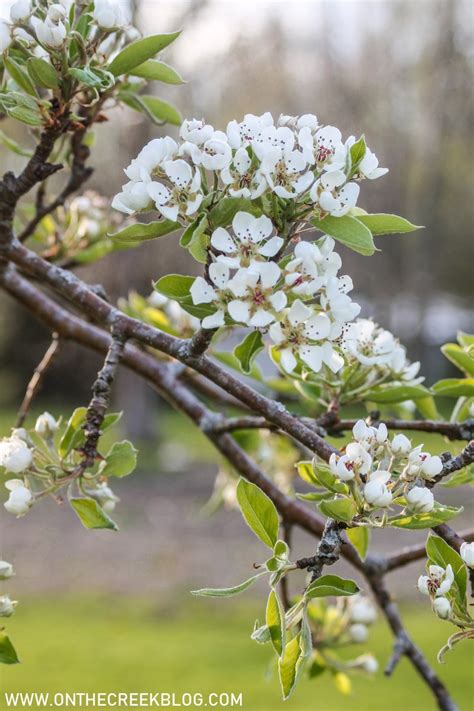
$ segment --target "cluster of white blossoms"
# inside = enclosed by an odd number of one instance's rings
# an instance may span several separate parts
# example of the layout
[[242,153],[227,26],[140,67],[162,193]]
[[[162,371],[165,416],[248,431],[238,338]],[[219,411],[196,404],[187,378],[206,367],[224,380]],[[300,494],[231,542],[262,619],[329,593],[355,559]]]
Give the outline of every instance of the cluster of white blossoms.
[[405,508],[412,513],[427,513],[434,509],[435,503],[433,495],[425,483],[432,481],[442,471],[443,465],[441,458],[423,451],[423,444],[413,447],[410,440],[404,434],[396,434],[390,441],[386,425],[382,423],[376,427],[367,425],[363,420],[358,420],[353,429],[353,441],[348,444],[343,455],[331,455],[329,465],[332,472],[340,481],[346,482],[353,481],[359,486],[367,508],[389,508],[394,498],[405,496]]
[[357,643],[362,643],[367,641],[369,633],[368,627],[376,621],[377,617],[377,612],[375,606],[369,598],[359,594],[348,599],[347,604],[350,623],[348,630],[351,640]]
[[359,183],[363,178],[375,179],[385,174],[387,169],[378,167],[377,157],[367,148],[363,159],[353,166],[351,158],[351,148],[355,142],[353,135],[343,142],[341,132],[336,127],[320,125],[316,116],[310,113],[299,117],[282,116],[276,121],[269,112],[259,116],[247,114],[240,123],[234,120],[229,123],[225,133],[199,119],[185,120],[181,126],[179,143],[169,137],[154,139],[145,146],[125,171],[129,181],[111,203],[115,208],[129,214],[156,208],[165,218],[189,222],[200,206],[207,191],[206,171],[215,173],[215,181],[228,196],[255,199],[267,192],[285,200],[302,202],[310,211],[317,209],[320,214],[343,216],[356,205],[360,189]]
[[[0,597],[0,617],[10,617],[13,613],[17,604],[17,602],[11,599],[8,594],[2,594]],[[0,581],[4,581],[9,579],[15,575],[13,567],[11,563],[2,560],[0,563]]]
[[286,372],[292,373],[298,365],[298,358],[314,372],[318,372],[324,363],[335,373],[345,364],[342,356],[334,347],[334,342],[341,337],[344,325],[359,313],[360,307],[351,300],[347,293],[352,289],[352,281],[349,276],[337,277],[341,263],[340,257],[334,250],[334,240],[327,236],[314,243],[298,242],[290,259],[282,268],[274,260],[283,245],[283,238],[273,234],[274,228],[271,220],[265,216],[256,217],[246,212],[237,212],[232,223],[232,232],[218,227],[211,236],[214,260],[208,267],[208,280],[198,276],[193,283],[190,292],[194,305],[210,304],[215,310],[202,320],[202,326],[208,329],[217,328],[229,321],[255,328],[266,329],[280,355],[280,362]]
[[[72,0],[63,0],[59,2],[50,2],[46,5],[39,5],[32,0],[16,0],[10,10],[10,23],[0,20],[0,53],[5,52],[13,42],[18,41],[31,45],[37,41],[39,49],[44,48],[48,51],[62,48],[66,40],[68,32],[67,28],[69,12],[72,5]],[[91,15],[92,21],[101,33],[114,31],[124,28],[129,21],[122,4],[108,0],[96,0]]]
[[394,336],[391,332],[382,328],[370,319],[358,319],[345,327],[341,343],[341,347],[349,361],[354,359],[367,368],[367,384],[380,379],[381,375],[388,375],[392,378],[415,385],[423,381],[423,377],[417,377],[420,367],[420,362],[411,362],[407,359],[406,350]]
[[454,581],[454,574],[451,565],[447,565],[446,569],[437,565],[430,565],[428,569],[428,575],[421,575],[418,580],[418,588],[421,593],[430,596],[432,603],[433,609],[439,617],[446,619],[450,617],[452,610],[451,604],[446,595],[450,590]]

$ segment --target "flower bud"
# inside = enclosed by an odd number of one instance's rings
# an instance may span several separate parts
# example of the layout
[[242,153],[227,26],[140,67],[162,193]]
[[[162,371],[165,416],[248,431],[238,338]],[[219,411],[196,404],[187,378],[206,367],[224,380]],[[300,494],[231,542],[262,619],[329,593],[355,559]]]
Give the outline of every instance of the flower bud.
[[33,15],[31,22],[35,31],[37,39],[41,44],[54,48],[58,48],[63,45],[66,37],[66,28],[62,22],[54,23],[49,17],[44,21],[43,21]]
[[122,10],[117,2],[110,2],[107,0],[96,0],[95,4],[95,8],[92,14],[93,18],[101,28],[110,30],[110,29],[123,27],[126,23]]
[[23,481],[19,479],[14,479],[6,482],[5,486],[10,492],[9,499],[4,504],[5,509],[9,512],[15,515],[20,516],[27,513],[33,501],[33,496],[30,490],[25,486]]
[[431,479],[442,471],[443,465],[441,458],[438,456],[425,455],[425,457],[421,466],[421,471],[424,477],[424,478]]
[[460,554],[465,564],[470,568],[474,568],[474,542],[469,543],[463,542],[460,548]]
[[11,43],[11,38],[10,27],[4,21],[0,21],[0,53],[6,52]]
[[362,669],[368,673],[372,674],[376,673],[379,667],[377,660],[372,655],[368,654],[359,658],[358,662],[358,666]]
[[359,623],[363,625],[368,625],[376,621],[377,615],[376,609],[375,607],[369,598],[359,595],[351,599],[349,612],[351,621],[355,623]]
[[356,623],[349,627],[349,634],[352,640],[357,643],[362,643],[366,641],[368,637],[368,629],[365,624],[360,623]]
[[32,463],[33,456],[31,451],[23,440],[13,436],[0,442],[0,466],[2,466],[9,472],[17,474],[21,473],[27,469]]
[[14,574],[13,566],[9,563],[5,561],[0,561],[0,580],[5,580],[13,576]]
[[411,443],[409,439],[405,435],[401,434],[398,434],[394,436],[391,444],[391,448],[393,453],[399,455],[405,455],[410,451],[411,447]]
[[8,595],[2,595],[0,598],[0,617],[10,617],[13,613],[17,603],[16,601],[12,601]]
[[59,3],[55,3],[50,5],[48,11],[47,16],[49,20],[56,23],[60,22],[66,18],[66,9]]
[[448,599],[444,597],[436,597],[433,602],[433,608],[436,614],[442,619],[446,619],[450,616],[451,612],[451,605]]
[[39,435],[47,437],[51,437],[58,428],[58,423],[52,415],[47,412],[45,412],[37,418],[35,425],[35,430]]
[[425,487],[414,486],[406,495],[407,505],[410,510],[417,513],[426,513],[431,511],[434,506],[434,497],[431,491]]
[[30,0],[18,0],[11,6],[10,13],[10,18],[13,23],[20,22],[27,19],[31,13],[32,9]]
[[374,472],[370,480],[364,487],[364,497],[369,505],[377,507],[385,507],[389,506],[392,500],[392,495],[385,484],[390,478],[390,472],[379,470]]

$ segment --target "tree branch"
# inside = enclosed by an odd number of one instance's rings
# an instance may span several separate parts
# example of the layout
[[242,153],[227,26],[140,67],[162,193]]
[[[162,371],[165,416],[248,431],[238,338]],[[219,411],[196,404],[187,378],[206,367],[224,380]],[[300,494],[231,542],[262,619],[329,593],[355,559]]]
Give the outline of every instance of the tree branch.
[[25,395],[19,409],[16,425],[16,427],[21,428],[28,414],[32,402],[39,389],[47,370],[51,367],[59,351],[60,345],[58,334],[53,332],[52,337],[52,341],[40,362],[36,367],[26,389]]
[[[380,421],[384,422],[388,429],[393,430],[417,431],[438,434],[446,437],[451,440],[464,440],[469,441],[474,435],[474,418],[461,423],[427,420],[407,420],[388,418],[381,418]],[[354,419],[345,419],[338,421],[331,425],[327,424],[327,429],[330,434],[338,434],[353,428],[357,421]],[[377,417],[374,422],[378,421]]]
[[[385,558],[385,572],[390,572],[413,562],[426,558],[426,547],[425,542],[405,548]],[[469,529],[454,535],[460,540],[459,547],[455,550],[459,550],[460,544],[465,541],[467,542],[474,541],[474,529]],[[444,523],[432,529],[442,537],[438,530],[444,531],[444,527],[448,528]]]

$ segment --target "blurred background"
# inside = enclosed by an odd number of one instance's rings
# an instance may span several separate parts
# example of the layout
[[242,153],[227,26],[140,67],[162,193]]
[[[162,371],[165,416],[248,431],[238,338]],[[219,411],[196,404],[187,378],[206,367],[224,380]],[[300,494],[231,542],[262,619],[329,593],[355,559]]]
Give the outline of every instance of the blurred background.
[[[147,34],[183,29],[180,39],[164,51],[163,59],[176,67],[188,82],[180,87],[155,86],[159,95],[177,105],[185,117],[203,118],[219,129],[245,113],[316,113],[321,122],[337,125],[346,135],[363,133],[389,175],[373,183],[364,183],[358,204],[370,212],[394,212],[426,228],[418,233],[378,238],[381,251],[369,259],[342,249],[343,271],[354,277],[354,299],[363,305],[363,316],[372,316],[402,339],[412,360],[420,359],[427,382],[452,374],[438,347],[459,330],[473,331],[473,163],[472,124],[473,3],[468,0],[369,1],[231,0],[136,0],[128,5],[136,26]],[[255,648],[247,638],[263,598],[258,592],[245,603],[190,603],[188,590],[199,586],[232,584],[245,577],[262,552],[235,513],[205,517],[199,512],[210,494],[217,466],[213,452],[179,417],[172,415],[136,377],[121,372],[113,405],[125,411],[122,432],[139,443],[141,454],[138,476],[120,483],[119,534],[84,532],[69,512],[48,502],[22,521],[0,518],[5,557],[16,564],[15,594],[22,604],[10,626],[26,664],[3,672],[8,688],[143,689],[158,684],[163,689],[241,689],[250,711],[273,709],[280,705],[275,679],[269,686],[263,680],[267,651]],[[48,344],[48,334],[4,294],[0,294],[0,434],[7,433],[29,377]],[[172,236],[130,251],[112,254],[92,267],[82,268],[80,275],[93,283],[103,282],[112,300],[132,289],[148,295],[152,281],[167,272],[196,273],[196,268]],[[99,127],[91,162],[96,168],[90,185],[111,198],[125,180],[123,169],[149,139],[178,129],[153,126],[138,114],[126,109],[114,112],[108,125]],[[71,344],[65,345],[34,407],[39,412],[48,407],[55,415],[87,402],[98,359]],[[420,566],[406,569],[393,583],[431,659],[450,631],[443,623],[415,609],[414,583]],[[380,693],[392,709],[409,700],[415,676],[402,661],[398,681],[385,685],[381,673],[368,698],[361,683],[353,691],[366,708],[380,708]],[[466,654],[456,650],[441,675],[455,683],[468,705]],[[347,702],[332,696],[331,680],[320,680],[321,709],[337,711]],[[389,640],[381,625],[373,642],[382,664],[389,654]],[[304,709],[315,692],[314,681],[290,702],[289,708]],[[2,170],[19,168],[22,161],[0,148]],[[29,142],[25,131],[7,121],[0,127],[17,140]],[[66,677],[58,681],[57,654],[67,661]],[[419,695],[418,709],[432,709],[428,696]],[[8,17],[10,0],[0,0],[0,16]],[[305,555],[310,542],[302,536],[295,544]],[[405,543],[402,533],[390,546]]]

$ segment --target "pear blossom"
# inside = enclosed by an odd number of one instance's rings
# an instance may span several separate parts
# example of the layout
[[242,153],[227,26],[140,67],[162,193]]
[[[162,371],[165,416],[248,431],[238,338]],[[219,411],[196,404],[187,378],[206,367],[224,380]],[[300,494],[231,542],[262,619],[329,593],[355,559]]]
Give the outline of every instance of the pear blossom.
[[383,508],[389,506],[392,501],[392,494],[388,488],[387,485],[390,479],[390,472],[383,470],[377,470],[370,475],[370,478],[367,484],[365,484],[363,492],[366,502],[371,506]]
[[368,654],[358,658],[358,666],[368,673],[373,674],[378,671],[379,665],[376,659],[373,655]]
[[0,580],[4,580],[8,579],[14,575],[14,572],[13,567],[9,562],[5,561],[0,561]]
[[266,127],[273,126],[274,122],[271,113],[267,112],[259,116],[251,114],[246,114],[240,123],[235,120],[229,122],[226,131],[228,142],[233,149],[237,149],[249,146]]
[[7,511],[18,516],[24,515],[29,509],[33,501],[33,496],[30,490],[25,485],[22,479],[11,479],[6,482],[5,486],[10,492],[9,499],[3,504]]
[[[284,127],[279,128],[269,127],[254,141],[256,154],[261,158],[260,172],[265,178],[270,189],[280,198],[293,199],[308,189],[314,180],[313,174],[306,169],[307,164],[301,152],[294,149],[294,136],[290,130]],[[289,131],[290,136],[279,133]]]
[[57,48],[62,47],[66,38],[66,30],[65,25],[60,21],[55,23],[48,16],[44,21],[34,16],[32,16],[31,20],[37,39],[40,43],[53,48]]
[[449,592],[454,581],[454,574],[451,566],[449,563],[446,569],[436,565],[430,565],[428,569],[428,575],[423,575],[418,578],[418,588],[421,593],[437,597],[443,596]]
[[67,15],[67,11],[63,4],[59,3],[53,3],[48,7],[48,11],[47,15],[48,19],[52,22],[59,22],[65,20]]
[[283,291],[275,288],[281,277],[281,270],[275,262],[255,262],[251,267],[242,269],[229,281],[228,286],[234,297],[227,305],[228,312],[234,321],[258,328],[264,327],[276,320],[278,315],[287,304],[287,297]]
[[212,137],[206,141],[201,146],[191,143],[189,145],[189,153],[195,165],[201,166],[207,170],[214,171],[222,170],[228,167],[232,159],[232,152],[230,146],[228,145],[226,135],[219,131],[215,131]]
[[474,568],[474,543],[462,542],[460,549],[460,554],[462,559],[466,565],[471,568]]
[[369,625],[375,622],[377,618],[377,611],[374,605],[368,597],[365,597],[359,594],[351,598],[349,610],[350,618],[353,623],[358,623],[366,625]]
[[360,305],[356,303],[348,296],[348,292],[352,290],[352,279],[346,275],[341,277],[330,276],[321,295],[320,301],[322,306],[331,317],[335,324],[331,337],[334,338],[339,336],[342,331],[342,325],[356,317],[360,311]]
[[335,276],[342,265],[342,261],[338,253],[334,251],[335,241],[326,235],[322,240],[314,243],[302,241],[295,246],[294,253],[294,258],[289,261],[285,269],[285,283],[291,287],[293,293],[305,296],[313,296],[325,286],[329,276]]
[[137,156],[124,171],[128,178],[132,181],[137,181],[150,182],[154,177],[162,178],[166,176],[164,166],[165,162],[174,158],[179,150],[176,141],[168,136],[166,137],[153,139],[145,145]]
[[187,144],[188,143],[199,146],[211,139],[214,133],[214,129],[212,125],[206,124],[203,120],[194,119],[190,120],[185,120],[181,125],[179,134],[181,139]]
[[340,217],[346,214],[350,209],[356,205],[358,196],[361,188],[354,182],[348,182],[345,173],[341,170],[331,170],[333,171],[323,173],[319,180],[312,187],[310,193],[310,197],[314,203],[318,203],[323,210],[334,216]]
[[0,617],[10,617],[14,612],[15,608],[17,604],[17,601],[12,601],[8,595],[0,595]]
[[320,128],[314,133],[311,126],[302,126],[298,134],[298,142],[302,149],[303,155],[309,165],[315,165],[320,169],[335,169],[345,168],[347,149],[342,142],[342,134],[338,128],[331,126],[325,126]]
[[402,456],[407,454],[411,449],[411,442],[406,435],[402,434],[398,434],[393,437],[390,445],[392,453],[396,455]]
[[347,455],[338,456],[334,453],[330,455],[329,466],[332,473],[343,482],[353,480],[355,477],[355,473],[353,464]]
[[95,488],[86,488],[86,493],[96,500],[104,511],[108,513],[112,512],[115,509],[116,505],[120,500],[106,483],[103,482],[98,484]]
[[220,174],[221,179],[224,185],[228,186],[229,195],[233,197],[239,197],[255,199],[261,196],[265,191],[267,187],[267,183],[264,176],[259,172],[257,164],[253,164],[248,151],[242,147],[237,149],[234,156],[227,166],[223,168]]
[[407,505],[410,510],[417,513],[428,513],[434,508],[434,497],[431,491],[425,487],[414,486],[406,495]]
[[358,166],[357,170],[360,175],[371,180],[379,178],[388,173],[389,169],[379,167],[379,161],[373,152],[367,146],[365,154]]
[[273,231],[273,224],[267,216],[256,217],[246,212],[240,211],[233,217],[232,226],[235,237],[231,236],[228,231],[221,227],[217,228],[211,235],[211,244],[215,249],[225,254],[217,256],[217,261],[227,265],[232,268],[247,267],[257,261],[273,257],[277,254],[284,242],[281,237],[275,236],[268,239]]
[[0,21],[0,53],[6,52],[11,43],[11,34],[9,25],[5,21]]
[[47,412],[45,412],[37,418],[35,425],[35,431],[39,434],[45,436],[52,436],[58,428],[59,424],[51,414]]
[[[326,314],[318,312],[302,303],[300,300],[296,300],[286,314],[275,323],[270,326],[269,334],[280,353],[281,364],[286,372],[291,373],[297,367],[297,355],[313,372],[319,372],[324,361],[331,367],[334,361],[332,353],[332,347],[327,343],[316,345],[315,342],[324,340],[329,334],[331,327],[331,322]],[[325,346],[329,346],[330,354]]]
[[16,23],[21,22],[27,20],[30,15],[32,11],[31,0],[17,0],[13,4],[10,9],[10,18],[12,23]]
[[451,604],[447,598],[443,597],[436,597],[433,602],[433,608],[436,614],[442,619],[446,619],[450,617],[451,613]]
[[380,423],[378,427],[369,426],[361,419],[357,421],[352,430],[354,439],[364,446],[365,448],[369,448],[373,444],[383,444],[387,441],[388,433],[387,427],[384,423]]
[[369,632],[365,624],[357,623],[351,625],[348,630],[351,640],[357,643],[362,643],[367,641]]
[[120,28],[124,26],[127,21],[120,3],[107,0],[95,0],[94,9],[92,13],[93,18],[101,28],[108,30]]
[[113,199],[111,204],[113,208],[129,215],[133,215],[137,212],[147,209],[152,204],[150,195],[148,189],[149,184],[141,181],[132,181],[122,186],[122,190]]
[[146,184],[149,197],[154,200],[157,210],[167,219],[175,221],[180,217],[189,217],[197,211],[204,197],[200,191],[201,183],[201,177],[199,171],[195,171],[182,159],[165,161],[164,166],[165,173],[171,184],[171,189],[162,183],[154,181]]
[[298,132],[304,128],[308,128],[312,135],[315,133],[319,127],[318,118],[313,114],[306,114],[299,116],[284,115],[282,114],[278,117],[277,126],[286,126]]
[[407,475],[413,477],[418,476],[418,475],[428,480],[432,479],[442,471],[443,467],[443,462],[439,456],[430,454],[422,451],[422,445],[419,445],[409,453],[408,458]]
[[212,284],[208,283],[203,277],[198,276],[194,281],[190,289],[191,297],[194,305],[205,304],[214,304],[216,308],[215,312],[205,317],[201,323],[202,327],[208,329],[217,328],[224,325],[227,305],[229,299],[228,288],[230,273],[228,266],[218,262],[214,262],[208,267],[209,278]]
[[18,474],[23,472],[32,464],[33,456],[32,452],[25,441],[15,436],[11,437],[0,441],[0,466],[4,467],[7,472]]

